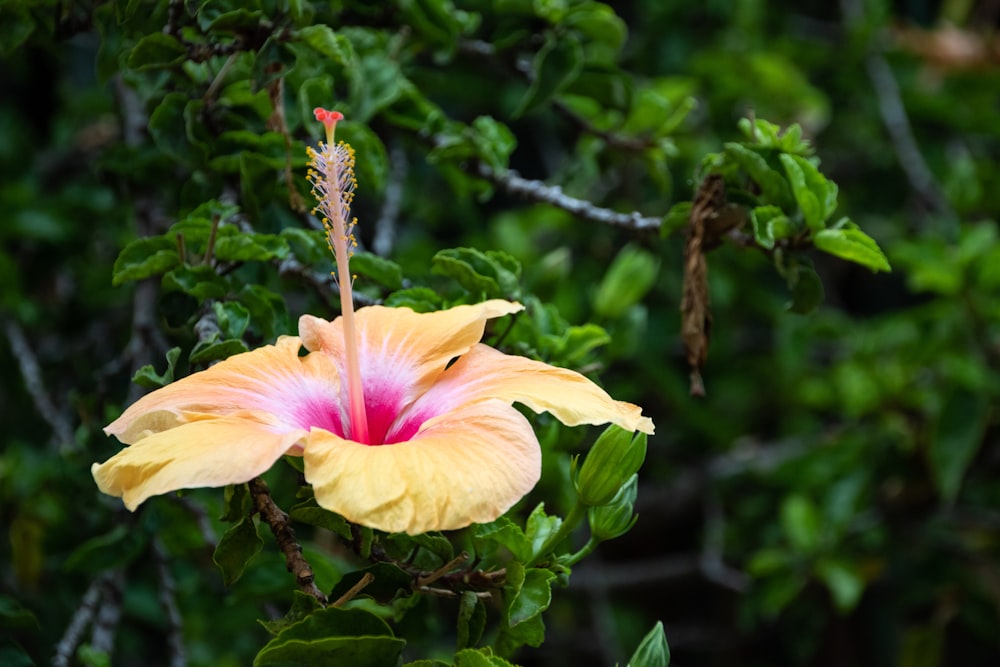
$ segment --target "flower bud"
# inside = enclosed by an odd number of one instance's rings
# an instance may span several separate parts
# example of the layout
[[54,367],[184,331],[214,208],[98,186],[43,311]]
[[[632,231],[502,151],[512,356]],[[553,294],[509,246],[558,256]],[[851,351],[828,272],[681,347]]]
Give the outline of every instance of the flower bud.
[[640,469],[645,457],[647,436],[643,433],[635,434],[613,425],[608,427],[596,441],[587,455],[574,482],[580,501],[590,507],[605,505],[612,501],[621,488]]
[[637,475],[633,474],[626,484],[622,487],[611,503],[603,506],[591,507],[588,512],[588,518],[592,535],[599,541],[604,541],[616,538],[628,532],[637,520],[637,515],[632,514],[636,497]]

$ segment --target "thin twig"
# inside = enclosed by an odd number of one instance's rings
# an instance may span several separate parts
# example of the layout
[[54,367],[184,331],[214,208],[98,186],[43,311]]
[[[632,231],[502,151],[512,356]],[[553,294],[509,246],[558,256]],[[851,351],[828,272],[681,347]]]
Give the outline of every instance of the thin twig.
[[322,604],[327,604],[327,598],[315,584],[313,570],[302,554],[302,549],[297,540],[287,514],[276,505],[271,497],[267,484],[259,477],[249,481],[249,489],[256,509],[260,514],[262,520],[267,523],[274,535],[279,548],[284,553],[287,570],[294,575],[299,589],[303,592],[314,597]]
[[[897,155],[898,161],[911,187],[931,210],[952,220],[956,219],[955,213],[925,160],[918,146],[903,102],[899,85],[886,59],[873,43],[865,58],[865,65],[875,93],[881,117]],[[841,10],[847,22],[857,25],[864,21],[864,8],[861,0],[841,0]]]
[[476,166],[477,175],[500,187],[508,193],[534,201],[549,204],[567,211],[583,219],[632,230],[658,230],[663,222],[660,217],[643,216],[640,212],[623,213],[600,207],[588,201],[566,195],[559,186],[550,186],[541,181],[522,178],[514,169],[497,172],[480,161]]
[[[437,588],[433,587],[421,587],[417,589],[421,592],[438,597],[453,599],[459,597],[460,593],[450,589]],[[471,591],[475,597],[485,600],[492,598],[492,591]]]
[[356,597],[360,592],[375,580],[374,574],[368,572],[363,575],[359,581],[335,601],[330,605],[334,607],[339,607]]
[[183,667],[187,665],[186,653],[183,638],[183,622],[175,598],[175,584],[167,563],[167,557],[163,546],[158,538],[154,538],[151,547],[151,552],[154,560],[159,581],[159,598],[167,618],[167,643],[170,654],[169,663],[170,667]]
[[79,645],[84,631],[91,622],[96,614],[102,591],[110,580],[112,573],[107,571],[93,580],[85,592],[77,609],[56,647],[56,651],[52,663],[53,667],[68,667],[70,661]]
[[469,554],[463,551],[456,557],[441,567],[428,574],[417,579],[417,586],[422,588],[427,586],[441,578],[460,565],[469,560]]
[[102,587],[101,604],[98,610],[93,624],[90,644],[94,651],[110,656],[113,650],[116,633],[121,616],[121,606],[125,579],[123,570],[114,570]]
[[50,426],[61,447],[66,450],[75,448],[76,445],[72,426],[68,418],[56,408],[44,385],[39,364],[34,352],[28,343],[23,330],[18,323],[11,319],[4,319],[3,323],[6,335],[12,352],[17,361],[26,389],[33,402],[37,412]]

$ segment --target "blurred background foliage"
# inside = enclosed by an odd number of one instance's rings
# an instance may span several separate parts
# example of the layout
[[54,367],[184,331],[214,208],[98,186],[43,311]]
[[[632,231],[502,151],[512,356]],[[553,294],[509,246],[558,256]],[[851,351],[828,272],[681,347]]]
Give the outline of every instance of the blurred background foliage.
[[[293,330],[299,313],[335,314],[325,249],[307,219],[304,146],[318,137],[312,106],[335,106],[347,115],[337,134],[357,149],[362,256],[355,269],[364,299],[424,309],[492,296],[521,299],[529,311],[502,340],[508,349],[594,374],[614,396],[640,404],[658,423],[638,483],[636,527],[580,564],[546,613],[546,642],[514,654],[522,665],[623,665],[653,622],[662,620],[676,665],[991,665],[1000,663],[1000,468],[995,401],[1000,385],[1000,50],[997,3],[976,0],[796,2],[512,0],[56,2],[0,2],[0,305],[5,335],[0,358],[4,442],[0,467],[0,663],[47,664],[75,631],[79,648],[65,664],[247,665],[269,637],[254,620],[284,615],[293,587],[269,535],[241,579],[228,589],[212,562],[213,544],[223,532],[223,493],[209,489],[158,499],[133,516],[95,490],[88,467],[118,449],[99,430],[140,394],[134,374],[148,387]],[[736,157],[762,137],[741,118],[798,126],[812,147],[755,148],[758,156],[814,149],[824,175],[839,186],[839,208],[883,248],[894,271],[874,273],[879,261],[817,251],[809,218],[800,198],[767,216],[789,215],[789,228],[745,221],[707,254],[712,323],[702,398],[692,397],[681,326],[686,214],[705,174],[724,174],[731,201],[747,208],[776,204]],[[594,439],[537,419],[547,465],[533,500],[563,512],[571,501],[565,454]],[[423,599],[398,627],[420,658],[452,655],[456,604]],[[349,555],[303,528],[305,550],[325,591],[353,567]],[[612,224],[567,206],[563,195],[635,217]],[[275,497],[291,506],[294,486],[274,478]],[[92,626],[74,629],[73,618],[90,607]]]

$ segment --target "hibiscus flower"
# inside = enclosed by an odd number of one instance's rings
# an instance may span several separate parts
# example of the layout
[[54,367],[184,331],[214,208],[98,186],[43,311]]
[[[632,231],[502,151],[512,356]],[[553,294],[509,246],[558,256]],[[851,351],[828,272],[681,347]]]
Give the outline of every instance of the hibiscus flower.
[[340,114],[317,111],[317,117],[328,125],[328,142],[313,157],[320,207],[337,260],[344,315],[330,322],[307,314],[299,320],[299,336],[282,336],[275,344],[239,354],[142,397],[104,430],[129,446],[91,470],[101,491],[122,498],[131,511],[149,497],[181,489],[244,483],[266,472],[283,454],[303,456],[306,481],[312,485],[319,505],[357,523],[390,532],[417,533],[453,529],[498,518],[533,488],[540,475],[541,451],[529,422],[512,404],[519,403],[538,413],[548,412],[567,425],[615,423],[625,429],[653,433],[653,425],[637,406],[615,400],[581,374],[522,357],[508,355],[481,343],[487,320],[521,311],[522,305],[498,299],[431,313],[378,306],[352,310],[347,265],[351,242],[345,184],[353,191],[353,154],[341,144],[332,147],[332,127]]

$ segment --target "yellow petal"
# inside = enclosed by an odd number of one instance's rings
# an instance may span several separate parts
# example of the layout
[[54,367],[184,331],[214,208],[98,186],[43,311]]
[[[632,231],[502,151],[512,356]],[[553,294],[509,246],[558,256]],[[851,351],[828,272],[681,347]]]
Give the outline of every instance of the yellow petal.
[[167,431],[150,435],[127,447],[104,463],[92,465],[92,473],[102,493],[122,497],[127,508],[134,511],[138,505],[151,496],[186,488],[217,487],[246,482],[268,470],[274,462],[308,434],[304,430],[276,432],[274,425],[260,420],[268,417],[245,413],[228,417],[184,416],[190,421]]
[[432,388],[423,396],[400,418],[396,429],[390,432],[389,441],[398,433],[408,435],[405,431],[427,419],[467,403],[488,398],[521,403],[538,413],[547,411],[568,426],[585,424],[596,425],[612,423],[625,429],[650,434],[654,432],[653,421],[641,415],[641,408],[629,403],[615,400],[602,389],[579,373],[518,356],[508,355],[482,344],[471,349],[442,374]]
[[310,428],[303,421],[323,422],[311,424],[332,428],[329,419],[336,421],[339,410],[339,382],[335,365],[323,355],[297,356],[302,342],[296,337],[281,337],[276,344],[233,356],[208,369],[191,375],[144,396],[104,429],[108,435],[114,435],[124,443],[133,443],[150,433],[158,433],[184,424],[184,413],[197,413],[225,416],[244,410],[256,410],[274,415],[291,428]]
[[[524,307],[517,303],[500,300],[491,300],[479,304],[458,306],[447,310],[428,313],[418,313],[408,308],[392,308],[371,305],[355,312],[360,362],[366,386],[387,377],[396,385],[406,384],[412,397],[419,396],[452,359],[465,353],[482,338],[487,320],[520,311]],[[339,361],[343,359],[343,331],[341,318],[328,322],[310,315],[303,315],[299,322],[299,332],[304,346],[311,351],[323,350]]]
[[318,504],[354,522],[386,531],[414,534],[437,530],[449,530],[496,519],[533,488],[540,475],[541,455],[537,440],[527,420],[508,404],[498,401],[481,401],[430,421],[412,440],[391,445],[367,446],[348,441],[323,431],[312,431],[305,449],[305,476],[314,488]]

